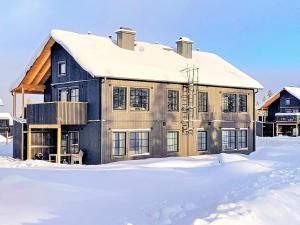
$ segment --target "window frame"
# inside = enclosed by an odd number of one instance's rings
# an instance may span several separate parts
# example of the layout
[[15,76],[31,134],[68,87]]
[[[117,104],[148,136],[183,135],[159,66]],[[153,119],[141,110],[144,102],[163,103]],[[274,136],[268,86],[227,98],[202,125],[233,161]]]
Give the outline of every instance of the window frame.
[[[67,68],[66,61],[58,61],[58,70],[57,71],[58,77],[62,77],[67,75]],[[61,73],[61,65],[64,65],[65,67],[65,72],[63,73]]]
[[[179,131],[175,130],[168,130],[167,133],[167,152],[170,153],[174,153],[179,152]],[[172,133],[177,135],[175,136],[173,136],[171,137],[172,143],[173,144],[169,145],[169,134],[171,134]],[[173,149],[169,149],[169,147],[176,147]],[[177,138],[174,138],[175,137]]]
[[[71,97],[72,91],[72,90],[77,89],[78,91],[78,101],[76,102],[80,102],[80,87],[78,86],[72,86],[70,87],[62,87],[57,89],[58,93],[57,100],[60,102],[74,102],[76,101],[71,101],[72,99],[72,95]],[[66,101],[61,101],[61,93],[62,91],[66,91],[67,93],[67,97]]]
[[[61,102],[68,102],[69,100],[69,92],[68,88],[59,88],[58,91],[58,101]],[[61,100],[61,92],[63,92],[63,91],[67,93],[66,100],[64,101]]]
[[[127,133],[124,131],[113,131],[112,134],[112,150],[111,148],[112,152],[111,153],[113,157],[121,157],[126,156],[127,152],[127,146],[126,148],[127,142]],[[124,139],[120,139],[120,134],[124,134]],[[123,141],[124,143],[124,147],[120,147],[120,143]],[[118,139],[113,139],[115,138],[114,134],[118,134]],[[118,149],[118,154],[114,154],[116,153],[115,149]],[[117,148],[115,144],[116,141],[118,144]],[[124,152],[120,151],[121,148],[122,150],[123,148]],[[121,152],[122,154],[119,153]]]
[[[168,112],[179,112],[179,97],[180,95],[179,90],[172,89],[168,89],[170,90],[167,90],[167,99],[168,103],[167,101]],[[174,95],[171,96],[171,102],[170,99],[169,92],[170,92],[176,93],[176,97],[175,101],[177,102],[174,102]],[[172,106],[174,107],[170,107],[170,105]],[[175,103],[175,108],[174,106]]]
[[[68,89],[69,93],[69,101],[72,102],[80,102],[80,91],[79,87],[72,87]],[[73,90],[77,90],[77,95],[73,96],[72,97],[72,92]],[[77,96],[77,101],[73,101],[72,98],[75,97]]]
[[[238,133],[237,138],[237,143],[238,141],[237,145],[239,146],[237,146],[239,150],[248,150],[249,146],[249,139],[248,135],[249,133],[247,128],[243,128],[241,129],[240,129],[236,132]],[[242,137],[239,135],[243,132],[246,132],[246,136],[244,138],[246,139],[245,144],[246,142],[246,147],[241,147],[240,144],[241,144],[240,141]]]
[[[200,129],[202,130],[197,130],[197,151],[200,152],[207,152],[208,150],[208,134],[207,136],[208,132],[205,130]],[[200,146],[199,143],[199,139],[200,141],[199,137],[199,133],[205,133],[205,148],[203,149],[198,146]],[[201,137],[201,140],[203,140],[203,137]],[[202,146],[202,143],[201,144]]]
[[[222,151],[234,151],[238,150],[237,147],[238,147],[237,144],[237,138],[236,129],[234,128],[232,129],[228,128],[224,128],[226,129],[222,129]],[[232,143],[234,143],[234,148],[225,148],[224,143],[225,142],[223,138],[224,138],[224,132],[229,132],[229,135],[227,137],[227,142],[228,140],[227,146],[231,146]],[[234,142],[231,141],[232,137],[234,137]],[[234,135],[234,136],[231,135],[233,131]]]
[[[129,134],[129,155],[131,156],[148,155],[150,154],[150,132],[148,131],[130,131]],[[136,138],[137,137],[136,134],[147,134],[147,138]],[[136,140],[138,140],[138,145],[135,145],[134,144],[134,149],[138,149],[138,151],[134,150],[133,149],[132,145],[131,145],[133,140],[134,142],[135,140],[135,144],[137,143]],[[144,146],[143,143],[146,139],[147,141],[147,145]],[[135,134],[135,138],[133,138],[132,139],[132,134]],[[143,148],[146,148],[147,151],[145,152],[144,153]]]
[[[222,96],[222,112],[225,113],[236,113],[237,111],[237,94],[235,93],[223,93]],[[231,110],[229,109],[230,97],[231,97],[234,96],[234,101],[233,110]],[[227,97],[227,101],[225,97],[225,95]]]
[[[130,87],[129,93],[129,97],[130,111],[140,112],[149,111],[150,111],[150,90],[149,88],[137,87]],[[146,106],[148,106],[144,109],[142,108],[143,104],[143,100],[142,95],[140,96],[136,94],[137,91],[144,91],[146,90],[147,95],[146,102]],[[135,99],[137,96],[141,102],[141,106],[139,107],[135,107],[131,105],[134,104],[134,101],[132,97],[132,91],[135,91],[135,95],[134,94]]]
[[[112,109],[115,110],[127,110],[127,87],[117,86],[113,86],[112,91]],[[124,101],[125,100],[124,104],[124,108],[115,108],[114,101],[115,100],[114,95],[114,90],[116,89],[123,89],[125,90],[124,99],[125,97]],[[118,94],[120,93],[119,91]]]
[[[246,94],[239,94],[239,112],[243,113],[247,113],[248,111],[248,95]],[[242,108],[242,103],[244,103],[247,105],[243,106],[244,110]],[[245,100],[244,101],[240,98],[243,97],[245,97]]]
[[[79,154],[80,148],[80,143],[79,145],[80,136],[80,132],[78,131],[70,131],[68,132],[69,138],[68,137],[69,145],[69,149],[70,153],[72,153],[73,155],[72,148],[75,146],[77,146],[77,151]],[[76,134],[75,133],[77,134],[77,143],[75,144],[71,144],[71,140],[74,140],[74,138],[72,138],[72,134]]]
[[[198,112],[208,112],[208,92],[204,91],[199,91],[198,94]],[[205,97],[205,103],[201,97],[203,97],[203,93]]]

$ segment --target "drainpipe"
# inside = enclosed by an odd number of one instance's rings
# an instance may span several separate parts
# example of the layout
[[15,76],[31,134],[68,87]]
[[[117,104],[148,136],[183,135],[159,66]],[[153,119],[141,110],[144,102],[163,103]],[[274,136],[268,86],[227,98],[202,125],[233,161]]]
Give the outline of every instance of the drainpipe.
[[101,81],[101,88],[100,93],[101,91],[101,96],[100,113],[101,113],[100,118],[101,125],[100,136],[100,163],[103,164],[103,160],[104,140],[103,142],[104,136],[103,130],[104,126],[103,124],[104,122],[104,109],[103,105],[104,101],[104,95],[105,93],[104,88],[105,90],[106,77],[105,77],[99,81]]
[[258,93],[258,89],[254,89],[253,92],[254,96],[253,97],[253,107],[254,105],[253,109],[254,107],[253,112],[254,120],[253,124],[254,122],[253,131],[253,138],[254,136],[253,141],[254,139],[253,143],[254,145],[253,147],[253,151],[256,151],[256,104],[255,106],[256,102],[256,94]]

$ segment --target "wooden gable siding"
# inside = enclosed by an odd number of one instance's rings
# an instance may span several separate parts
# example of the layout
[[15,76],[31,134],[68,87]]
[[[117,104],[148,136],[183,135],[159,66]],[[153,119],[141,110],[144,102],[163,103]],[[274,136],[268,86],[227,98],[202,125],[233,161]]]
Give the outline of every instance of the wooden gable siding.
[[[47,94],[52,96],[47,96],[47,100],[54,101],[58,101],[59,99],[58,93],[59,89],[72,88],[76,87],[79,88],[79,101],[88,103],[88,120],[100,120],[100,78],[94,78],[86,71],[81,68],[81,67],[67,51],[58,44],[55,44],[52,48],[52,52],[51,56],[52,66],[51,71],[52,75],[50,84],[47,83],[46,90],[47,90]],[[66,76],[58,76],[58,63],[65,60],[66,64]],[[51,87],[49,91],[49,86]]]
[[[181,114],[182,103],[180,98],[179,112],[168,112],[167,107],[167,90],[179,90],[181,97],[183,86],[179,84],[174,84],[117,80],[107,80],[104,86],[104,111],[102,119],[104,120],[103,137],[103,162],[109,162],[124,159],[133,159],[137,157],[131,157],[127,152],[125,156],[119,157],[113,157],[111,153],[112,145],[112,132],[116,129],[128,129],[127,135],[129,135],[130,129],[151,129],[150,134],[150,157],[180,156],[197,155],[204,153],[197,151],[197,129],[202,128],[208,132],[208,153],[220,153],[222,145],[221,128],[248,128],[249,153],[254,150],[254,94],[253,90],[202,86],[199,87],[199,91],[203,91],[208,92],[208,112],[202,113],[198,113],[196,121],[194,123],[193,129],[194,133],[191,135],[185,135],[182,133]],[[246,113],[222,113],[222,94],[227,93],[246,94],[248,102],[248,109]],[[131,111],[129,107],[130,96],[130,87],[135,87],[148,88],[150,91],[150,100],[149,111]],[[112,100],[113,86],[127,87],[127,106],[126,110],[113,110]],[[179,131],[179,151],[174,153],[167,153],[167,130]],[[127,151],[129,149],[128,137],[127,139]]]
[[[300,100],[293,95],[288,92],[285,90],[283,90],[280,95],[280,112],[282,112],[282,113],[286,112],[286,109],[291,109],[291,108],[295,109],[299,109],[300,111]],[[290,104],[288,107],[285,103],[287,98],[291,99],[290,100]]]

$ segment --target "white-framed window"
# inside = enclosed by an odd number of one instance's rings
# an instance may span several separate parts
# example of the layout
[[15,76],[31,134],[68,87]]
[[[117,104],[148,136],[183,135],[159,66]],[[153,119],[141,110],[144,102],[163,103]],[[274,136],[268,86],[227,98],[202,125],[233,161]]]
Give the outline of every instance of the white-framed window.
[[200,151],[207,151],[207,131],[201,130],[202,131],[197,131],[197,150]]
[[170,152],[178,152],[179,148],[179,132],[177,131],[168,131],[167,134],[167,151]]
[[70,91],[70,101],[73,102],[79,102],[79,88],[71,88]]
[[69,97],[68,90],[69,89],[59,89],[58,92],[58,100],[64,102],[68,101],[68,95]]
[[58,76],[65,76],[66,74],[66,62],[65,61],[61,61],[59,62],[58,63]]
[[238,132],[238,148],[242,150],[243,149],[248,149],[248,130],[246,129],[240,129]]
[[130,132],[130,144],[129,142],[130,148],[130,155],[140,155],[149,153],[149,132]]
[[223,129],[222,132],[222,150],[236,150],[236,133],[235,129],[227,129],[229,130]]
[[77,87],[72,87],[70,88],[66,88],[58,89],[58,100],[60,101],[64,101],[79,102],[79,88]]
[[112,155],[115,156],[124,156],[126,153],[126,132],[113,132],[112,135]]
[[285,100],[285,104],[286,106],[290,106],[291,102],[290,98],[286,98]]

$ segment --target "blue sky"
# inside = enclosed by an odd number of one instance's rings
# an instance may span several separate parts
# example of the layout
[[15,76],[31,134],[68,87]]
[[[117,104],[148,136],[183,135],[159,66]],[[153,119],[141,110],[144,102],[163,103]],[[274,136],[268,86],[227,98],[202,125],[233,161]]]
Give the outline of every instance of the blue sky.
[[11,111],[11,97],[9,90],[16,79],[21,76],[30,60],[47,36],[50,30],[54,28],[86,33],[87,31],[91,31],[95,34],[106,36],[113,35],[115,30],[120,26],[129,26],[137,31],[137,40],[163,43],[175,47],[175,40],[181,36],[190,37],[194,42],[194,47],[204,51],[217,53],[237,67],[261,82],[265,87],[265,92],[269,89],[275,91],[286,85],[300,86],[300,0],[250,0],[246,1],[234,0],[184,0],[170,0],[160,1],[132,0],[128,1],[122,0],[101,1],[92,0],[76,1],[42,0],[12,0],[8,1],[0,0],[1,4],[0,13],[0,96],[7,105],[2,110]]

